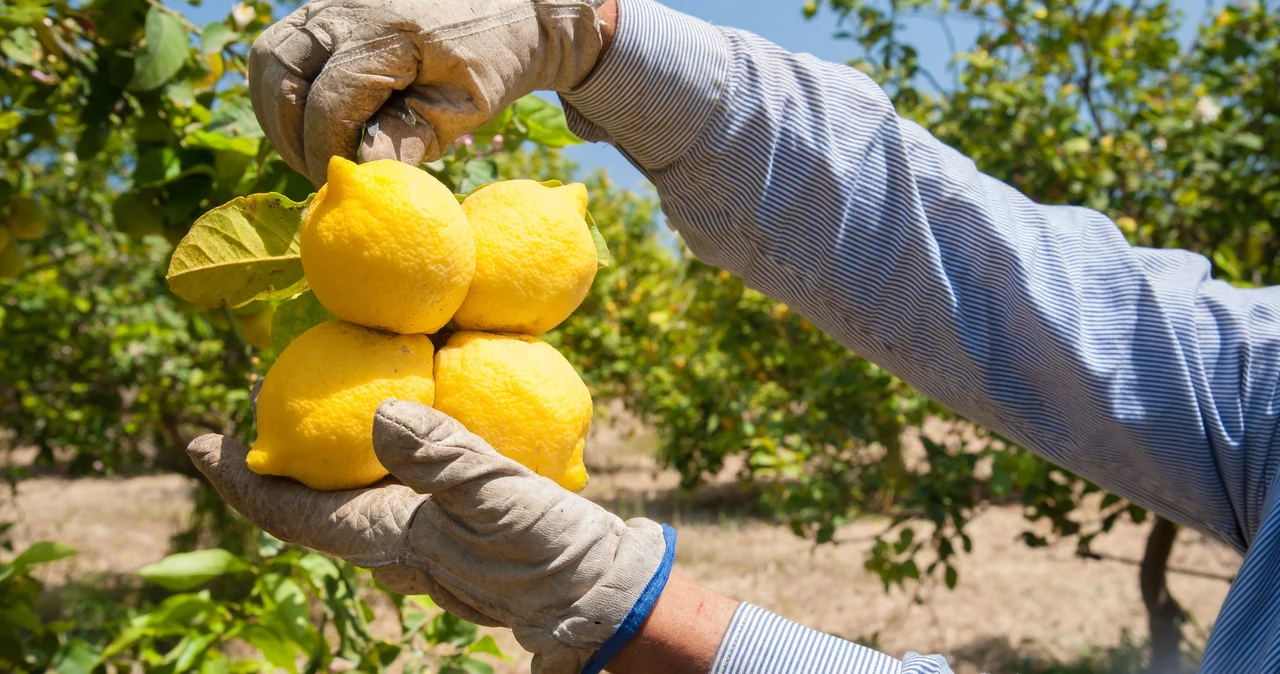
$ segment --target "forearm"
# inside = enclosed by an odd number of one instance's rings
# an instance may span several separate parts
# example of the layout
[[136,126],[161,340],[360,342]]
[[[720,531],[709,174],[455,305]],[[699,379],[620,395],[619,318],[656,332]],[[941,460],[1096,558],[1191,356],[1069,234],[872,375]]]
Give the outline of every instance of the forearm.
[[848,672],[866,672],[870,674],[896,674],[905,671],[915,674],[946,674],[951,671],[942,657],[908,654],[904,662],[884,654],[804,627],[754,606],[742,603],[714,592],[688,579],[673,573],[661,598],[639,632],[607,669],[614,674],[841,674]]
[[714,592],[678,574],[673,572],[659,600],[639,631],[607,668],[614,674],[704,674],[709,671],[719,646],[738,606],[737,601]]
[[916,125],[899,119],[885,93],[861,72],[784,51],[755,36],[707,25],[643,0],[619,0],[618,30],[613,47],[589,80],[566,97],[570,122],[587,138],[612,141],[657,184],[668,219],[700,258],[743,277],[750,286],[785,302],[845,345],[960,413],[1146,506],[1241,547],[1253,534],[1267,485],[1246,478],[1248,465],[1274,450],[1265,434],[1251,438],[1238,426],[1245,415],[1260,430],[1280,422],[1268,382],[1280,377],[1280,292],[1246,294],[1212,281],[1206,259],[1183,252],[1133,249],[1106,216],[1085,209],[1041,206],[987,175]]

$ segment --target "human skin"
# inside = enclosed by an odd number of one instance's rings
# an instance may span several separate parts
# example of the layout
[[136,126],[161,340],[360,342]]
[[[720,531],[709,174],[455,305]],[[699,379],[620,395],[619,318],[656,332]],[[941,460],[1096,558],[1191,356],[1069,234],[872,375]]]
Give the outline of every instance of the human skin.
[[721,641],[740,602],[701,586],[673,571],[667,584],[653,610],[638,632],[608,667],[608,671],[617,674],[703,674],[710,670]]

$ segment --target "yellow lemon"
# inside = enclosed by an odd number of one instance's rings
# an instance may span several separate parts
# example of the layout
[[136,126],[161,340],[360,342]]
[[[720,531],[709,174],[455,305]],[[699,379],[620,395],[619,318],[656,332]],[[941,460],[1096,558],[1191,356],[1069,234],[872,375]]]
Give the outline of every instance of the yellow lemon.
[[254,307],[254,311],[243,313],[236,313],[234,317],[242,335],[249,344],[260,350],[266,350],[271,348],[271,328],[275,310],[273,306],[266,304],[260,307]]
[[475,270],[475,243],[471,227],[451,191],[426,172],[395,160],[381,160],[359,165],[337,156],[329,164],[327,184],[318,192],[302,226],[300,245],[303,270],[319,302],[336,316],[349,322],[403,334],[434,333],[447,323],[464,300]]
[[505,455],[572,491],[581,491],[589,480],[583,462],[583,452],[594,409],[589,391],[570,363],[552,346],[532,336],[461,332],[453,335],[436,356],[436,389],[435,408],[450,415]]
[[432,405],[435,388],[432,376],[434,349],[430,338],[420,335],[393,335],[336,320],[317,325],[296,338],[281,354],[268,373],[257,399],[258,440],[246,458],[248,466],[255,473],[291,477],[316,490],[337,490],[368,486],[388,474],[375,455],[372,442],[373,418],[378,405],[390,397]]
[[17,276],[21,272],[24,267],[24,259],[17,247],[12,241],[8,241],[5,245],[0,245],[0,278],[12,278]]
[[573,184],[552,188],[527,179],[490,184],[467,197],[462,206],[476,236],[476,274],[466,298],[453,320],[460,329],[537,335],[556,327],[582,303],[594,279],[598,264],[595,245],[585,220],[587,197],[585,185]]
[[8,226],[9,232],[13,239],[22,240],[32,240],[43,236],[47,231],[49,224],[50,216],[47,210],[41,202],[31,197],[17,197],[10,202]]

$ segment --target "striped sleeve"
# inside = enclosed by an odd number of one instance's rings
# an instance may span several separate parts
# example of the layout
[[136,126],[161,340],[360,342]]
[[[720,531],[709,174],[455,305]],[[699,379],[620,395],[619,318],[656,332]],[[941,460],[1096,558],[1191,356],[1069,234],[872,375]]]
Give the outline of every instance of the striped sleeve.
[[748,603],[741,603],[721,643],[709,674],[950,674],[951,670],[945,660],[938,656],[920,656],[913,653],[901,661],[879,652],[799,625]]
[[614,45],[585,84],[564,96],[570,125],[585,138],[612,142],[657,185],[667,219],[700,259],[742,277],[748,285],[787,304],[846,346],[952,409],[1124,497],[1244,551],[1257,532],[1275,482],[1280,373],[1280,288],[1244,290],[1211,279],[1209,261],[1186,251],[1134,249],[1106,216],[1084,208],[1040,205],[978,170],[972,162],[897,114],[883,90],[857,69],[791,53],[749,33],[715,27],[647,0],[619,0],[620,21]]

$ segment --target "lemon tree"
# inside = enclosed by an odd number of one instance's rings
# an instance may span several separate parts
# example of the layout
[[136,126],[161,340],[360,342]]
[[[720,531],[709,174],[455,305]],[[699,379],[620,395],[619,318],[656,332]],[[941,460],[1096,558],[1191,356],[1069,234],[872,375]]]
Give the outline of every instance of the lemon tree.
[[[223,20],[196,27],[181,12],[182,7],[143,0],[12,0],[0,12],[0,207],[0,451],[33,446],[38,453],[34,469],[6,462],[3,474],[11,483],[50,468],[71,477],[161,470],[197,477],[182,451],[190,439],[209,430],[253,437],[249,392],[279,350],[306,328],[333,318],[307,292],[292,303],[304,275],[295,249],[296,223],[313,187],[278,158],[256,124],[243,83],[248,46],[277,9],[269,2],[244,2]],[[197,487],[190,529],[175,538],[175,553],[216,545],[240,562],[241,572],[221,573],[215,557],[179,558],[168,573],[206,579],[183,588],[127,577],[118,591],[52,605],[27,572],[37,564],[0,568],[0,592],[7,610],[0,620],[0,669],[7,671],[91,671],[104,656],[117,669],[217,671],[228,659],[226,643],[250,638],[262,656],[240,654],[237,668],[264,669],[298,655],[315,671],[351,662],[362,671],[379,671],[400,654],[418,666],[481,672],[497,648],[467,623],[404,598],[383,595],[420,638],[416,643],[386,643],[370,635],[367,619],[378,591],[366,576],[343,564],[305,580],[313,560],[258,537],[205,487]],[[239,275],[272,274],[274,292],[187,301],[167,288],[175,246],[205,213],[231,201],[238,206],[218,212],[229,231],[251,230],[265,262],[229,272],[232,286]],[[500,166],[528,161],[534,149],[575,143],[555,105],[533,98],[519,101],[493,126],[431,166],[454,192],[464,193],[500,177]],[[293,575],[320,624],[299,625],[296,595],[280,577]],[[307,636],[322,627],[340,635],[337,644]],[[30,600],[49,610],[35,615],[20,610]],[[273,209],[287,212],[280,221],[258,215]],[[54,548],[41,546],[27,558],[32,561]],[[16,653],[13,643],[34,645]]]

